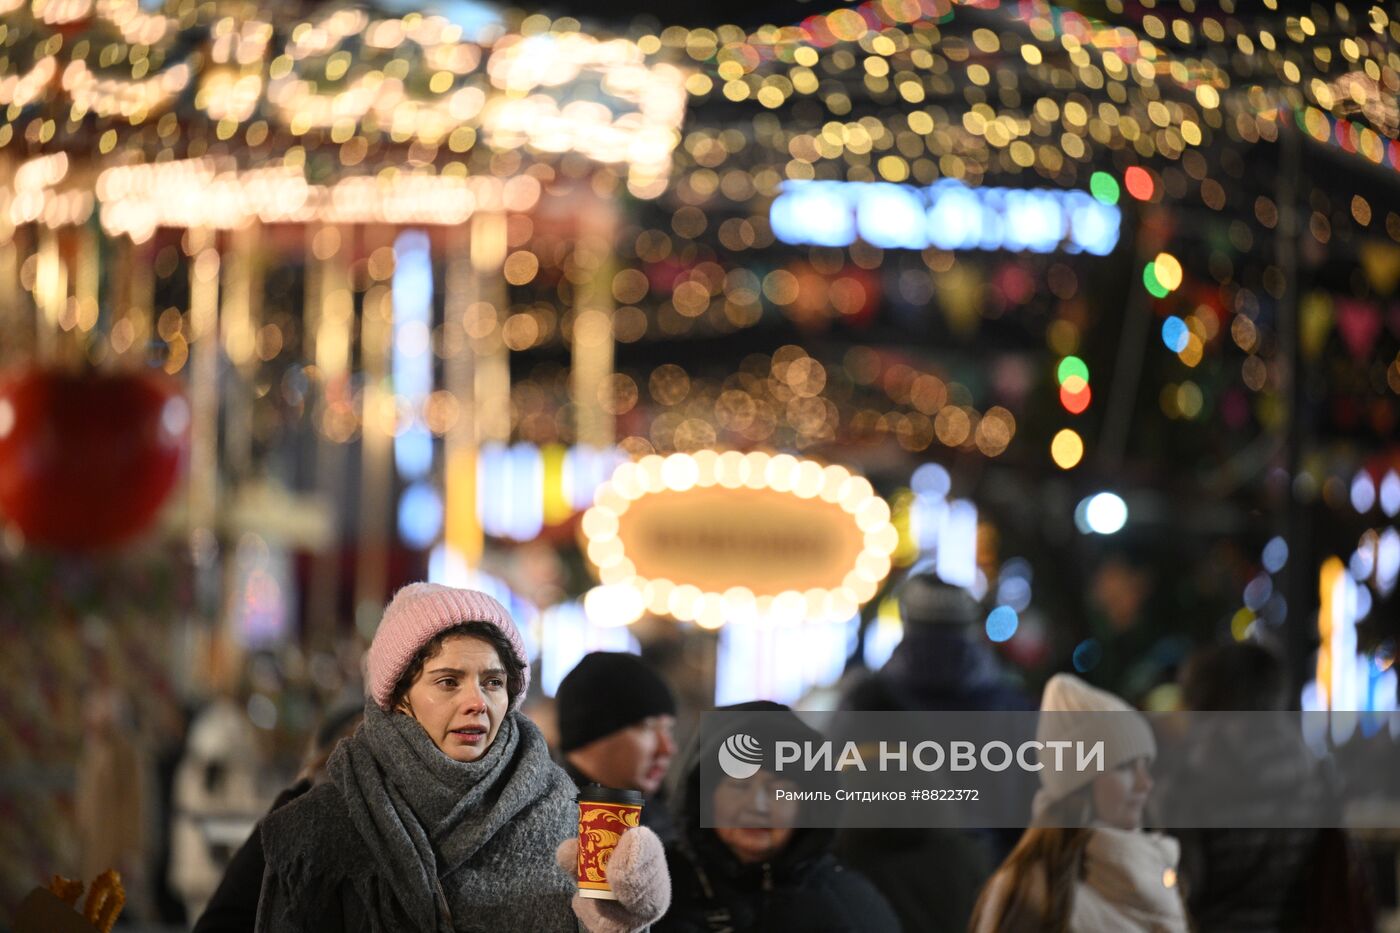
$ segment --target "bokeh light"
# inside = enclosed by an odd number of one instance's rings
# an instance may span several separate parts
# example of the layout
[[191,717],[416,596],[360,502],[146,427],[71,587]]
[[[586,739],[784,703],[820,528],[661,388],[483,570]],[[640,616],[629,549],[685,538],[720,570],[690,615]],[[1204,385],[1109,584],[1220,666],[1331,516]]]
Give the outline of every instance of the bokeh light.
[[1189,381],[1185,381],[1178,386],[1176,393],[1176,407],[1182,417],[1189,420],[1197,417],[1201,414],[1204,404],[1204,397],[1202,391],[1196,383]]
[[1133,166],[1128,168],[1124,174],[1124,186],[1130,195],[1137,200],[1144,201],[1152,200],[1156,192],[1156,185],[1153,174],[1149,170],[1139,166]]
[[1114,535],[1123,528],[1128,518],[1128,511],[1125,501],[1119,496],[1110,492],[1101,492],[1082,500],[1076,511],[1076,519],[1082,531],[1103,535]]
[[1277,573],[1284,567],[1288,558],[1288,544],[1282,536],[1275,536],[1268,541],[1262,552],[1262,562],[1266,570],[1272,573]]
[[1175,353],[1179,353],[1186,348],[1190,334],[1184,321],[1179,317],[1173,315],[1166,318],[1162,326],[1162,339],[1167,348]]
[[1395,517],[1400,511],[1400,475],[1394,470],[1389,470],[1382,479],[1379,489],[1379,500],[1384,514],[1388,517]]
[[1082,414],[1089,406],[1091,399],[1091,391],[1089,385],[1077,377],[1072,377],[1061,386],[1060,393],[1060,400],[1063,407],[1072,414]]
[[913,473],[910,481],[912,490],[918,495],[937,499],[945,498],[951,489],[951,477],[946,467],[936,463],[926,463],[917,468]]
[[1170,253],[1162,252],[1157,255],[1153,262],[1155,276],[1160,284],[1169,291],[1174,291],[1181,286],[1183,279],[1183,270],[1179,261]]
[[1083,440],[1078,433],[1071,429],[1066,428],[1059,431],[1051,441],[1051,455],[1053,460],[1058,467],[1065,470],[1071,469],[1079,464],[1083,458],[1084,448]]
[[1115,205],[1119,202],[1121,195],[1120,187],[1117,181],[1111,174],[1101,171],[1095,171],[1090,178],[1090,190],[1094,197],[1106,204]]
[[999,605],[989,613],[985,623],[985,629],[988,637],[991,641],[999,643],[1007,641],[1015,635],[1019,624],[1019,616],[1014,609],[1006,605]]
[[1376,502],[1376,487],[1370,475],[1366,470],[1362,469],[1355,474],[1350,489],[1350,500],[1353,507],[1358,513],[1369,512]]
[[1076,356],[1066,356],[1059,364],[1057,370],[1057,379],[1062,386],[1069,379],[1076,376],[1086,383],[1089,381],[1089,369],[1083,360]]
[[1072,654],[1072,662],[1077,672],[1086,674],[1096,668],[1102,659],[1103,651],[1102,647],[1096,639],[1090,638],[1079,643],[1075,648]]
[[1255,576],[1245,587],[1242,597],[1245,606],[1252,611],[1259,613],[1273,594],[1273,583],[1269,574],[1262,573]]
[[1231,635],[1236,642],[1243,642],[1248,638],[1256,618],[1254,612],[1247,608],[1241,608],[1232,615],[1230,625]]
[[434,487],[425,482],[416,482],[404,490],[398,505],[398,524],[400,536],[410,547],[422,549],[430,546],[441,532],[443,521],[443,505],[441,497]]

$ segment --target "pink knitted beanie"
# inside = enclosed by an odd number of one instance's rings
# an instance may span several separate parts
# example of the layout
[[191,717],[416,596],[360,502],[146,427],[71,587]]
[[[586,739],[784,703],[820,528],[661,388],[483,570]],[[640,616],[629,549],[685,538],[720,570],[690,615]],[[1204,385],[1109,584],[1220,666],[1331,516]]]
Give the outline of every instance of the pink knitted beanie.
[[394,687],[421,648],[442,631],[462,623],[480,621],[495,626],[508,640],[517,659],[524,668],[520,689],[511,699],[515,704],[524,697],[529,683],[530,669],[522,639],[507,610],[496,600],[485,593],[424,582],[408,584],[398,591],[386,609],[367,653],[367,675],[370,698],[382,709],[389,710]]

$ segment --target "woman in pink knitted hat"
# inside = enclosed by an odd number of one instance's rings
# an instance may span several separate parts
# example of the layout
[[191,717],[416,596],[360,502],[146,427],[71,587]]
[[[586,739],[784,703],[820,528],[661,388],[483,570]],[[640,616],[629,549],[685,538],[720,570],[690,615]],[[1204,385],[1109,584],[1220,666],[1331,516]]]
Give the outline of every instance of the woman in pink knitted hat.
[[505,609],[485,593],[417,582],[400,590],[386,610],[367,656],[368,697],[363,726],[336,748],[327,765],[329,781],[266,818],[261,833],[267,858],[257,922],[259,933],[308,930],[365,933],[509,930],[627,933],[645,928],[664,913],[670,901],[670,882],[660,841],[645,827],[625,832],[609,863],[609,880],[617,901],[579,898],[572,875],[577,820],[574,783],[551,759],[540,731],[517,709],[529,682],[529,668],[519,633]]

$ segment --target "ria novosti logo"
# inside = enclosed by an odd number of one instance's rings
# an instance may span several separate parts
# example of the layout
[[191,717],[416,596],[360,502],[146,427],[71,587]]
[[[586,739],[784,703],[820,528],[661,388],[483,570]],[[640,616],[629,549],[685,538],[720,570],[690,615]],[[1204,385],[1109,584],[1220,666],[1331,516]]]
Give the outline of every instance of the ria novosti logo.
[[760,768],[762,760],[762,745],[753,737],[744,733],[736,733],[725,740],[718,750],[718,758],[720,766],[724,773],[731,778],[740,780],[752,777]]
[[[906,772],[912,769],[925,772],[1005,771],[1015,766],[1027,772],[1105,772],[1105,739],[1089,742],[1085,740],[1024,741],[1015,747],[998,739],[980,744],[962,739],[945,743],[927,739],[911,745],[908,741],[879,741],[877,760],[866,761],[872,749],[849,740],[839,745],[832,741],[776,741],[771,767],[777,774],[791,770],[828,773],[886,771]],[[729,735],[716,753],[723,773],[736,780],[750,778],[763,766],[763,745],[746,732]]]

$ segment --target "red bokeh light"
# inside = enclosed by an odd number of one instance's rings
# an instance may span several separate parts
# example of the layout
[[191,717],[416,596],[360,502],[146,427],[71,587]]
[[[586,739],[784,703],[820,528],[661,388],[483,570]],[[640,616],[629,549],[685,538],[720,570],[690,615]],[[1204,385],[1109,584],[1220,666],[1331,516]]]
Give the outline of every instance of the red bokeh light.
[[1154,195],[1156,187],[1152,173],[1148,170],[1138,166],[1133,166],[1128,168],[1124,174],[1124,185],[1129,194],[1137,200],[1146,201],[1150,200]]
[[1080,414],[1088,408],[1091,400],[1091,390],[1088,384],[1084,384],[1078,392],[1071,391],[1073,380],[1060,388],[1060,401],[1064,408],[1072,414]]

